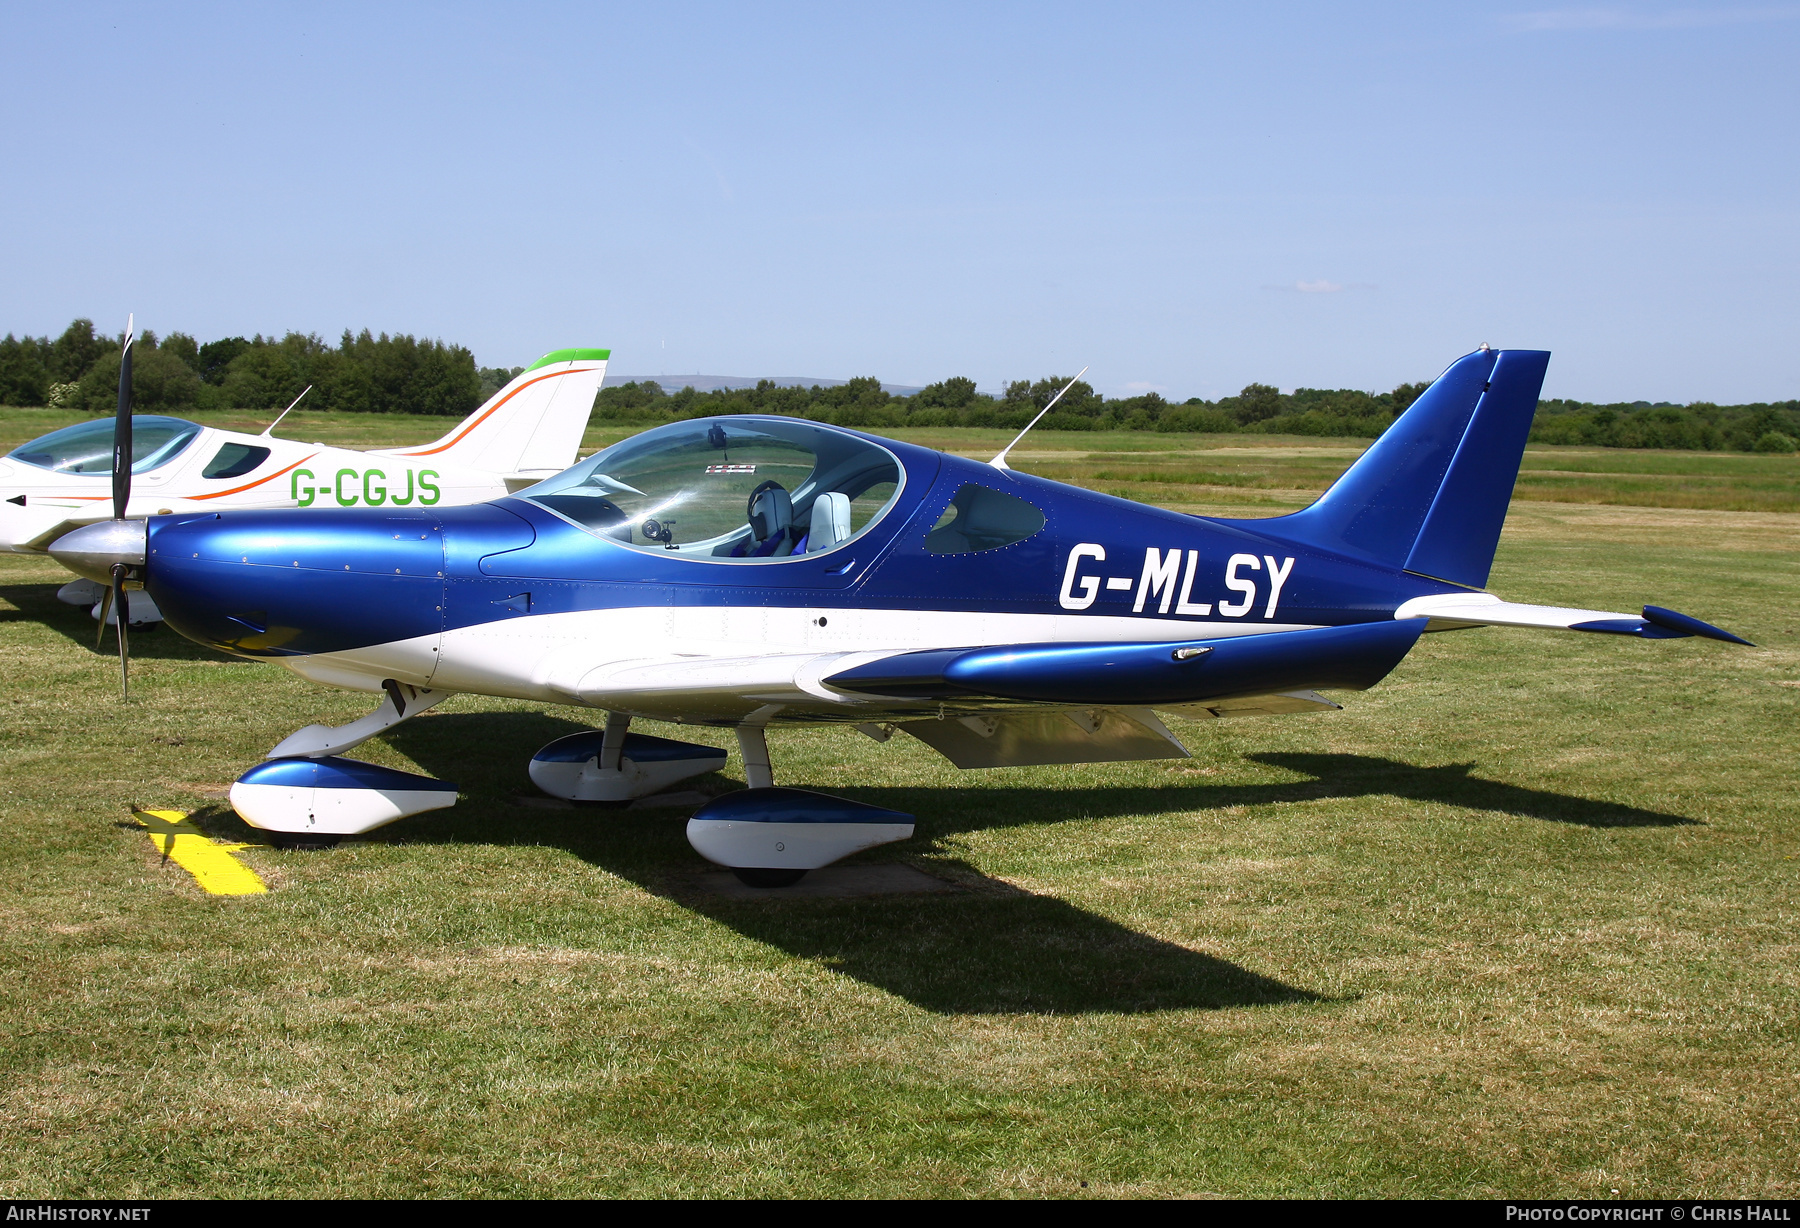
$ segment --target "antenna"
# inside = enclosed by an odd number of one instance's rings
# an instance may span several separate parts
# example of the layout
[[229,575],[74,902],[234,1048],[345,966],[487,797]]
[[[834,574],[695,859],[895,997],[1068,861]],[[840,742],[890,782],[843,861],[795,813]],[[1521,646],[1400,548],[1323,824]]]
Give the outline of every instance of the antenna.
[[275,427],[304,397],[313,387],[309,384],[281,414],[262,432],[260,437],[269,437]]
[[1056,394],[1001,452],[989,462],[993,467],[1003,470],[1010,470],[1005,458],[1010,451],[1062,397],[1078,381],[1089,367],[1085,365],[1078,374]]

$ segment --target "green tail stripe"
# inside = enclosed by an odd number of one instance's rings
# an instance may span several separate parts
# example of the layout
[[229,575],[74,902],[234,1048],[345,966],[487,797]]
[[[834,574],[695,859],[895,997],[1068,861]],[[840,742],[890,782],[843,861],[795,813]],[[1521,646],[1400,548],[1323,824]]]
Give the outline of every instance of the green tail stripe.
[[530,366],[527,371],[534,370],[553,363],[576,361],[601,361],[610,359],[610,349],[563,349],[546,354]]

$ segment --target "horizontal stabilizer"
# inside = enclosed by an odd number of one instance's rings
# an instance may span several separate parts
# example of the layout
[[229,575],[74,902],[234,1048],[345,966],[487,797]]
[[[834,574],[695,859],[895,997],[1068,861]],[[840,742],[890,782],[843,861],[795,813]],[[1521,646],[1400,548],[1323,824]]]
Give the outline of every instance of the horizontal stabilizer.
[[848,669],[823,679],[827,686],[862,693],[922,699],[983,696],[1058,704],[1163,706],[1241,695],[1259,695],[1321,688],[1368,689],[1385,677],[1409,651],[1424,625],[1385,622],[1190,641],[1158,643],[1054,643],[902,653]]
[[1637,636],[1650,639],[1702,637],[1750,646],[1750,642],[1703,621],[1660,607],[1644,606],[1642,615],[1574,608],[1543,606],[1506,602],[1488,593],[1437,595],[1412,599],[1396,609],[1396,620],[1428,619],[1427,631],[1485,625],[1568,630]]

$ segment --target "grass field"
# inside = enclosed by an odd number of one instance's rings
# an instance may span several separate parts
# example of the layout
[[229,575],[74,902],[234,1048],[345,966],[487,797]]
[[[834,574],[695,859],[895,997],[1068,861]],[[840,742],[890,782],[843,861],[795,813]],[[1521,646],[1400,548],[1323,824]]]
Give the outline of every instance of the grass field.
[[[736,901],[702,893],[680,812],[544,808],[524,775],[531,751],[597,714],[460,697],[355,753],[459,781],[463,801],[323,854],[246,850],[269,895],[206,897],[127,820],[127,803],[190,810],[218,837],[255,840],[220,800],[227,783],[298,725],[358,716],[368,702],[159,633],[137,638],[132,702],[118,703],[115,660],[92,649],[93,620],[50,598],[60,572],[43,560],[0,555],[0,728],[6,832],[0,899],[0,1196],[303,1195],[1471,1195],[1630,1197],[1799,1194],[1800,568],[1794,459],[1533,448],[1498,558],[1493,588],[1511,599],[1629,610],[1648,600],[1719,622],[1762,647],[1482,629],[1427,637],[1388,681],[1335,714],[1176,724],[1193,760],[960,773],[911,740],[807,730],[772,737],[777,778],[915,812],[919,834],[867,859],[902,860],[958,885],[942,896]],[[1307,501],[1355,452],[1341,443],[1245,436],[1046,435],[1018,466],[1195,511],[1267,515]],[[444,423],[311,416],[295,435],[371,446],[427,438]],[[5,447],[55,424],[49,411],[0,411]],[[1001,434],[936,431],[920,441],[990,455]],[[725,746],[717,731],[650,729]]]
[[[1146,502],[1195,511],[1211,508],[1229,515],[1274,515],[1310,503],[1366,446],[1368,441],[1287,436],[1035,431],[1009,458],[1014,467]],[[1535,445],[1528,449],[1515,496],[1516,500],[1740,511],[1800,512],[1800,458],[1737,453],[1634,450]],[[432,440],[446,431],[452,420],[432,416],[294,412],[282,423],[282,436],[357,448],[381,448]],[[1013,438],[1009,431],[950,428],[894,430],[893,437],[986,460]],[[64,411],[0,407],[0,451],[92,415]],[[209,425],[257,433],[273,415],[238,411],[198,415]],[[584,452],[614,442],[640,428],[604,423],[590,426],[584,439]]]

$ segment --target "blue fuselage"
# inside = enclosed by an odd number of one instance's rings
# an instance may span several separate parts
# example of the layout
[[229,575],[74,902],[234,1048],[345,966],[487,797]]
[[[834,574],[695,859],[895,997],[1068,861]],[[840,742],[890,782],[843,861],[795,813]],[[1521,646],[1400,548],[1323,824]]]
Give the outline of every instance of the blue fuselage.
[[[521,497],[453,509],[254,511],[151,519],[147,586],[172,627],[198,642],[248,657],[271,657],[338,652],[482,625],[562,613],[637,607],[764,606],[1058,616],[1059,639],[1083,639],[1078,620],[1144,619],[1158,626],[1132,638],[1180,638],[1187,623],[1194,637],[1385,621],[1409,597],[1466,590],[1368,559],[1311,547],[1283,533],[1285,518],[1225,520],[1179,514],[898,442],[880,440],[905,466],[904,489],[880,521],[837,549],[782,558],[730,560],[631,548]],[[1023,540],[988,550],[933,554],[923,540],[956,494],[972,484],[1008,493],[1042,511],[1044,527]]]

